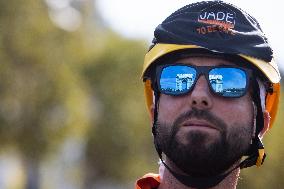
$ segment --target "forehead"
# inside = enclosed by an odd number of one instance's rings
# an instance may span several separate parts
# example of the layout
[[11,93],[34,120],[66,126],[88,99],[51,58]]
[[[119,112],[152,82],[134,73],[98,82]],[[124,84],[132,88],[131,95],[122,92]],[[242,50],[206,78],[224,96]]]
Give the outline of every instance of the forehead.
[[181,63],[190,65],[199,66],[212,66],[229,65],[236,66],[236,63],[233,62],[229,60],[225,60],[224,58],[214,57],[208,57],[199,56],[195,57],[189,57],[180,59],[174,62],[175,63]]

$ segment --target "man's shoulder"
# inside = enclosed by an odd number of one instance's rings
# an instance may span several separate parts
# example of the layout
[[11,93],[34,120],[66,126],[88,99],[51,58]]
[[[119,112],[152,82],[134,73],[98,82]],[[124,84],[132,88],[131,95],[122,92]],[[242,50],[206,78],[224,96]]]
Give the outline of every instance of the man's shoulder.
[[147,174],[146,174],[141,178],[136,181],[135,189],[154,189],[158,188],[158,187],[160,184],[160,176],[157,174],[149,173]]

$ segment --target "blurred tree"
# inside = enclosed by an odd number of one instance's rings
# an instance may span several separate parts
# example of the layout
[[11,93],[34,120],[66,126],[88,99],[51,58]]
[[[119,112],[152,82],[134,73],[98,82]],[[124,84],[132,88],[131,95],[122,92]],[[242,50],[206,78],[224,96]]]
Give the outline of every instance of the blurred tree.
[[76,70],[77,66],[86,56],[87,51],[80,32],[68,33],[54,26],[49,20],[47,7],[43,1],[36,1],[30,0],[20,3],[16,0],[6,1],[0,0],[0,62],[0,137],[1,147],[10,146],[16,147],[19,151],[22,157],[24,167],[26,168],[27,178],[26,188],[31,189],[39,189],[39,168],[40,160],[49,152],[54,150],[66,136],[71,135],[75,137],[82,137],[87,129],[89,116],[89,106],[87,88],[80,76]]
[[145,42],[125,39],[110,32],[109,31],[104,50],[91,63],[84,68],[84,74],[91,85],[94,85],[92,94],[97,104],[98,110],[95,122],[96,126],[89,133],[89,140],[87,145],[86,178],[85,188],[101,188],[100,183],[131,183],[131,188],[133,185],[133,181],[144,172],[150,170],[154,171],[157,159],[153,149],[151,134],[150,121],[146,114],[143,89],[141,84],[140,73],[143,60],[146,49]]
[[[6,1],[0,0],[0,110],[0,137],[1,147],[10,146],[16,147],[20,152],[27,171],[27,189],[40,188],[39,184],[38,171],[42,158],[49,152],[55,150],[66,137],[82,137],[87,136],[86,157],[85,171],[86,175],[85,188],[100,188],[100,183],[111,182],[123,184],[130,183],[129,188],[133,187],[134,180],[146,172],[157,172],[156,162],[158,158],[153,147],[150,122],[147,115],[143,94],[143,88],[140,78],[140,73],[147,46],[141,41],[125,39],[107,30],[97,14],[93,12],[93,1],[85,0],[83,4],[78,4],[79,0],[70,0],[81,15],[81,27],[74,32],[67,32],[54,26],[54,23],[64,29],[71,31],[72,27],[56,22],[54,11],[50,6],[49,14],[46,4],[42,1],[27,0],[21,3],[15,0]],[[280,117],[272,130],[265,138],[265,142],[268,158],[262,168],[258,170],[250,169],[243,171],[244,179],[240,181],[239,188],[282,188],[283,164],[282,160],[284,152],[281,147],[283,131],[282,127],[284,119]],[[279,114],[283,114],[283,102]],[[49,19],[49,15],[54,19],[52,23]],[[256,180],[255,174],[257,170],[258,176]]]

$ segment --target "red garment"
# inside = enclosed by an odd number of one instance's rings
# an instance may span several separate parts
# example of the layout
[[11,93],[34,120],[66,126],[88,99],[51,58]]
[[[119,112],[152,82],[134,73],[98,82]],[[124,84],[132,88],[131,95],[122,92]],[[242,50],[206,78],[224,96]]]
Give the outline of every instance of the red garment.
[[136,184],[135,189],[157,189],[160,184],[160,176],[158,174],[148,173],[138,180],[137,180]]

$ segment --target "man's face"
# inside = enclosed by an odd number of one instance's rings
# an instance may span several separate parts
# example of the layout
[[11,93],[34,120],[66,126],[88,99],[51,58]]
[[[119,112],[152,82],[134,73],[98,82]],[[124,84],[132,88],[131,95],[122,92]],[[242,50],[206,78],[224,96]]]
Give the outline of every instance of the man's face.
[[[226,98],[215,95],[210,90],[204,74],[198,80],[192,91],[185,95],[181,96],[173,96],[161,94],[159,102],[156,140],[161,149],[174,164],[183,171],[194,176],[207,176],[219,174],[227,170],[237,161],[241,158],[244,153],[248,150],[252,136],[253,130],[253,109],[252,100],[248,92],[243,97],[237,98]],[[233,63],[217,58],[195,57],[191,57],[177,61],[180,63],[199,66],[233,65]]]

